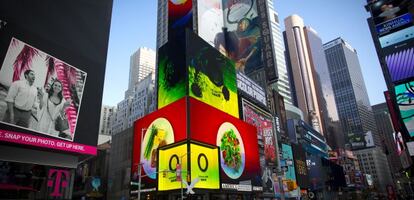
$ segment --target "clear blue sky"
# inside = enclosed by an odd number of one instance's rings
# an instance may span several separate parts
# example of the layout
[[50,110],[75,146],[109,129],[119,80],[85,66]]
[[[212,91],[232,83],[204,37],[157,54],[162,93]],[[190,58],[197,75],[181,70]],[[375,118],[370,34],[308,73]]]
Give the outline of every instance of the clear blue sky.
[[[305,24],[311,26],[317,31],[323,42],[327,42],[338,37],[342,37],[357,50],[371,105],[384,102],[383,91],[387,90],[366,20],[370,14],[365,11],[364,6],[366,1],[362,0],[353,0],[349,1],[339,0],[276,0],[274,5],[284,30],[283,19],[292,14],[299,14],[304,20]],[[112,12],[112,19],[110,35],[105,82],[103,104],[115,106],[124,98],[124,93],[127,88],[128,83],[129,63],[130,56],[140,47],[147,47],[155,49],[156,44],[157,0],[144,1],[130,0],[115,0]]]

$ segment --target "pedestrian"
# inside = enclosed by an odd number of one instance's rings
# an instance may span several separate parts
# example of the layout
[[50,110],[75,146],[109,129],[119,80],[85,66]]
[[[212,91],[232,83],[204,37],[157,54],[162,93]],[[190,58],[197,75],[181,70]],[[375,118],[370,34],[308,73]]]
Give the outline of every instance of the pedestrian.
[[43,98],[43,93],[40,89],[36,88],[33,84],[35,80],[35,72],[29,69],[24,72],[25,79],[16,81],[12,83],[8,91],[7,96],[5,100],[7,103],[7,110],[3,120],[4,122],[14,124],[23,127],[28,128],[33,109],[37,109],[39,99]]

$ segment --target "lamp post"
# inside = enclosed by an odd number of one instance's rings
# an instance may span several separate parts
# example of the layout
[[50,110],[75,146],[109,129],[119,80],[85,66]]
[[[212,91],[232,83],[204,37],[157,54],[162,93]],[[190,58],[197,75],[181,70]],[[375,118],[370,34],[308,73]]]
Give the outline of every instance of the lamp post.
[[140,152],[140,161],[138,165],[138,175],[139,179],[138,186],[138,200],[142,199],[141,198],[141,182],[142,174],[141,176],[142,166],[142,151],[141,153],[142,149],[143,137],[144,131],[148,130],[146,128],[142,128],[141,131],[141,135]]
[[[181,179],[181,183],[180,181],[181,187],[181,200],[183,200],[183,179],[182,177],[183,173],[182,162],[182,158],[186,156],[192,152],[188,152],[180,156],[180,164],[179,162],[181,169],[180,177]],[[189,170],[186,170],[187,176],[188,178],[188,174]],[[188,164],[187,167],[188,169]]]

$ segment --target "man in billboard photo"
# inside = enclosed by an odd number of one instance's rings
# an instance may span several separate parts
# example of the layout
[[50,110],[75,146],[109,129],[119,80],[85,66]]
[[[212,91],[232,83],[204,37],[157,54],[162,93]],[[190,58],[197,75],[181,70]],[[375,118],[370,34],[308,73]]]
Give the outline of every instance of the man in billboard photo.
[[40,89],[36,88],[33,84],[35,79],[35,72],[29,69],[24,72],[25,79],[16,81],[12,83],[8,92],[7,96],[5,100],[7,103],[7,110],[3,120],[5,122],[28,128],[30,124],[30,118],[32,114],[32,110],[37,108],[38,104],[38,99],[41,99],[43,97],[43,93]]
[[37,130],[52,135],[65,138],[70,137],[70,133],[64,133],[69,130],[56,130],[56,121],[59,117],[62,119],[67,121],[66,114],[65,112],[66,108],[70,106],[72,100],[64,100],[62,92],[62,83],[56,77],[52,82],[47,90],[47,95],[44,95],[44,98],[40,99],[39,107],[40,111],[38,115],[38,123]]

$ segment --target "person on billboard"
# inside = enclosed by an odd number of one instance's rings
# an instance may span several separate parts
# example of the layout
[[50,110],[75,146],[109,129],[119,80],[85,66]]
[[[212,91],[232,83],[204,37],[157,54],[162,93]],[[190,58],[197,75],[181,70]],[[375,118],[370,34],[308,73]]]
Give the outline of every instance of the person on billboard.
[[261,41],[259,23],[259,17],[252,18],[254,19],[243,18],[239,20],[237,26],[237,30],[228,32],[228,40],[226,43],[227,50],[228,52],[228,56],[236,62],[236,70],[245,73],[252,71],[261,64]]
[[[47,91],[47,95],[44,95],[44,98],[41,99],[39,105],[40,111],[38,115],[38,125],[37,130],[52,135],[65,138],[70,136],[70,134],[65,133],[65,131],[60,130],[56,130],[56,121],[60,115],[61,116],[66,116],[65,109],[69,107],[72,102],[71,100],[64,100],[62,92],[62,83],[58,79],[54,79],[51,84]],[[62,118],[67,120],[66,117]]]
[[7,110],[4,117],[3,121],[9,123],[28,128],[30,124],[30,118],[32,114],[32,110],[36,109],[38,106],[38,101],[43,97],[43,93],[40,89],[35,87],[33,84],[35,80],[35,72],[29,69],[24,72],[25,79],[16,81],[12,83],[8,91],[7,96],[5,100],[7,103]]

